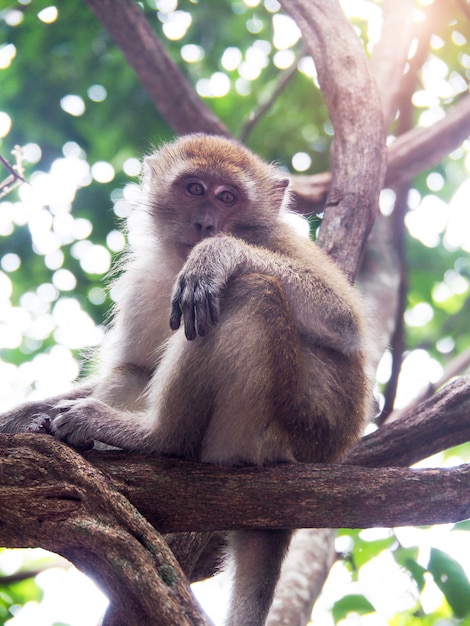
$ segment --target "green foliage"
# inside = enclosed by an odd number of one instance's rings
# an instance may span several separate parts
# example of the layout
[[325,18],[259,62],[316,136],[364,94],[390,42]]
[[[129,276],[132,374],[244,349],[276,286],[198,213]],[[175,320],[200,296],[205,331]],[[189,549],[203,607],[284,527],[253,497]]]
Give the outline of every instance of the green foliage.
[[354,613],[358,615],[363,615],[371,613],[375,611],[374,607],[363,595],[346,595],[335,603],[332,610],[332,613],[335,624],[338,624],[340,620],[346,618],[350,613]]
[[10,609],[13,606],[21,606],[30,601],[35,601],[40,602],[44,593],[42,591],[37,585],[33,577],[32,578],[8,585],[2,585],[0,577],[0,624],[4,624],[12,615]]
[[338,537],[349,537],[352,542],[352,549],[347,551],[347,560],[350,565],[351,572],[355,573],[365,564],[385,550],[393,547],[397,542],[395,536],[390,532],[387,537],[374,540],[367,540],[362,537],[363,532],[359,529],[342,529],[338,531]]
[[440,550],[432,548],[428,568],[435,582],[444,595],[451,608],[456,617],[462,618],[470,615],[470,583],[461,565],[456,561]]
[[425,584],[425,577],[426,569],[417,562],[418,554],[418,548],[414,547],[410,548],[404,548],[400,546],[393,551],[393,556],[397,564],[408,571],[411,577],[415,582],[419,591],[422,592]]

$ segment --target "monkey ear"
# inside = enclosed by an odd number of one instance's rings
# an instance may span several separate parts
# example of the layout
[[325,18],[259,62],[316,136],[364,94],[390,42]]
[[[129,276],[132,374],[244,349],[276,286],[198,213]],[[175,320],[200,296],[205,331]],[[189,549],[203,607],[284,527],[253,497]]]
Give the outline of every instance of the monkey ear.
[[281,178],[283,179],[278,179],[275,184],[276,189],[283,190],[289,185],[290,181],[290,179],[288,178]]
[[280,205],[285,203],[289,201],[290,194],[288,189],[290,181],[290,178],[283,178],[275,181],[274,186],[275,194],[278,199]]

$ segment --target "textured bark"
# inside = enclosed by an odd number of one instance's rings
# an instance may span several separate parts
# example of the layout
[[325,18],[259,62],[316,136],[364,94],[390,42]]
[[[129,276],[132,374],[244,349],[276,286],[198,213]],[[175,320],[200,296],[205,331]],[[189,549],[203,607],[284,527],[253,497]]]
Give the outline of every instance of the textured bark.
[[403,412],[399,420],[387,423],[374,433],[363,438],[348,456],[345,462],[371,467],[400,466],[411,465],[442,450],[470,441],[470,376],[465,376],[449,384],[431,398],[419,405]]
[[111,600],[112,607],[104,623],[107,626],[167,626],[174,624],[191,626],[208,624],[189,590],[188,581],[165,542],[155,530],[112,485],[103,474],[73,450],[49,437],[29,435],[20,436],[0,435],[0,544],[7,547],[42,547],[60,554],[95,579]]
[[[99,473],[76,453],[51,437],[28,435],[4,435],[0,437],[1,478],[0,501],[1,540],[8,545],[29,545],[37,541],[67,546],[67,535],[42,531],[66,520],[81,519],[89,510],[101,511],[109,496],[111,513],[125,502],[106,492],[106,474],[114,488],[126,497],[161,532],[224,530],[244,528],[350,527],[389,526],[454,522],[470,515],[470,490],[462,488],[470,473],[470,465],[449,469],[412,470],[404,467],[449,446],[470,440],[470,377],[453,382],[418,408],[415,413],[385,426],[362,440],[343,465],[282,464],[264,468],[251,467],[227,468],[166,458],[148,457],[118,451],[86,453],[86,458],[104,474]],[[171,499],[167,496],[171,483]]]
[[284,0],[283,7],[296,22],[302,32],[304,44],[314,59],[321,88],[335,132],[332,166],[332,180],[318,242],[335,260],[353,282],[356,275],[364,243],[374,222],[385,171],[385,139],[382,121],[380,101],[362,45],[336,0],[326,3],[321,0]]
[[[325,526],[358,528],[458,522],[470,516],[470,491],[461,487],[470,478],[470,465],[456,468],[416,470],[397,467],[372,467],[314,464],[292,464],[278,465],[257,470],[253,468],[225,468],[161,458],[146,458],[118,452],[106,452],[93,459],[94,465],[105,468],[115,489],[122,494],[161,532],[176,532],[249,528],[320,528]],[[70,524],[83,532],[87,526],[96,534],[89,522],[95,514],[100,518],[101,502],[94,502],[92,493],[98,479],[83,478],[79,490],[74,476],[62,471],[56,475],[57,483],[49,476],[45,484],[38,484],[38,478],[25,477],[24,473],[33,461],[43,467],[46,454],[62,457],[62,450],[57,456],[57,443],[42,436],[19,435],[7,436],[0,439],[0,448],[16,465],[16,474],[6,469],[2,460],[2,478],[6,479],[0,490],[0,502],[2,506],[0,537],[2,544],[11,547],[32,546],[37,540],[76,562],[75,548],[69,548],[70,536],[55,532],[56,526]],[[81,514],[86,499],[90,514],[84,521]],[[124,562],[129,550],[120,551],[113,548]],[[91,547],[96,548],[96,537],[90,537]],[[98,543],[105,554],[103,542],[104,533]],[[22,451],[26,452],[24,461],[18,461]],[[144,485],[141,479],[147,472],[148,478]],[[171,481],[171,495],[168,499],[168,485]],[[102,521],[95,526],[102,533]],[[103,486],[109,484],[100,477]],[[108,499],[116,499],[112,492]],[[366,461],[373,455],[369,452]]]

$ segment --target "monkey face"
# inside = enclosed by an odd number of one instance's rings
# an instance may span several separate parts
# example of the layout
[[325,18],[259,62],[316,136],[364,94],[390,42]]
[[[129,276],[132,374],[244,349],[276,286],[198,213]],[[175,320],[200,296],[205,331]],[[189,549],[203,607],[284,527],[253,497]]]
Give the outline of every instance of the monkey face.
[[252,243],[265,240],[273,222],[278,218],[284,199],[288,180],[279,176],[279,172],[235,141],[221,137],[196,134],[182,137],[159,150],[146,160],[152,215],[159,239],[181,258],[186,259],[192,248],[202,240],[220,233],[228,233]]
[[237,223],[247,204],[246,195],[239,186],[218,176],[212,176],[205,172],[197,172],[193,174],[187,173],[173,182],[171,189],[171,199],[179,218],[177,237],[178,254],[185,259],[192,248],[202,240],[222,232],[235,232]]

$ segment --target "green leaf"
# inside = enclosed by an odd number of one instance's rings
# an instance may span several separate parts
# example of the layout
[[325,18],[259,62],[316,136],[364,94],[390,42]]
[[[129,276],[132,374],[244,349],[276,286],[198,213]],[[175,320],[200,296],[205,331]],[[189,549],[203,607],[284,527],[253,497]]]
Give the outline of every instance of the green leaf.
[[25,604],[26,602],[34,600],[39,602],[43,596],[43,591],[37,584],[33,578],[28,579],[5,586],[0,586],[0,592],[10,599],[10,604],[21,605]]
[[470,614],[470,583],[461,565],[447,554],[435,548],[432,547],[428,568],[433,577],[435,582],[446,598],[454,613],[458,617],[463,618]]
[[417,563],[417,557],[419,551],[417,547],[406,548],[400,547],[392,552],[392,554],[397,564],[408,571],[410,575],[416,583],[419,590],[421,592],[425,585],[424,575],[427,570]]
[[355,594],[353,595],[348,595],[342,598],[335,603],[332,610],[333,617],[336,624],[342,619],[346,618],[349,613],[355,613],[362,615],[376,612],[374,607],[363,595]]

